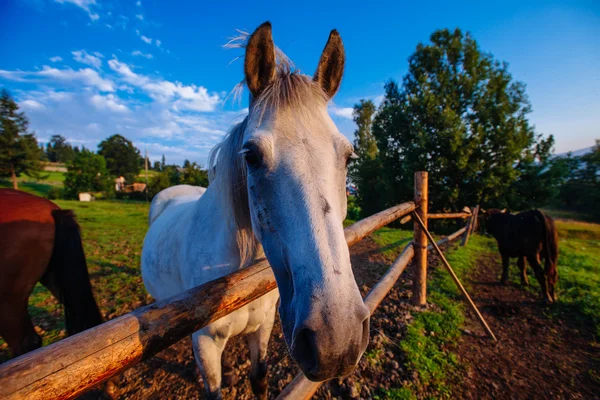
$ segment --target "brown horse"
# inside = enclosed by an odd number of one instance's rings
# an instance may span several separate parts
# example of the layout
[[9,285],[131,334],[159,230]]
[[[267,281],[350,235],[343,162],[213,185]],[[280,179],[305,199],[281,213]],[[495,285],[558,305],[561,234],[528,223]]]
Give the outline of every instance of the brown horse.
[[[514,215],[503,210],[491,209],[484,213],[486,220],[486,229],[497,241],[499,250],[502,256],[503,270],[501,281],[504,285],[508,283],[508,273],[510,257],[517,257],[523,285],[528,285],[528,281],[525,260],[525,258],[533,269],[542,291],[542,296],[549,304],[557,299],[556,286],[558,279],[557,261],[558,257],[558,236],[553,219],[545,215],[541,210],[531,210]],[[541,257],[545,259],[545,266],[543,270],[540,261]]]
[[8,344],[13,356],[17,356],[42,346],[41,338],[35,331],[28,312],[28,299],[36,283],[40,281],[64,305],[67,334],[71,335],[97,325],[103,321],[92,292],[78,225],[71,210],[61,210],[57,205],[45,199],[19,191],[8,189],[0,189],[0,335]]

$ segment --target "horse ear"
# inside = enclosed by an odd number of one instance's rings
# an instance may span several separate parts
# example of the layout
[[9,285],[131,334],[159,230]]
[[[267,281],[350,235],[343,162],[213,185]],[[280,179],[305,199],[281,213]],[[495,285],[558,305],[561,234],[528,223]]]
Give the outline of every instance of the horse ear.
[[267,21],[260,25],[252,34],[249,39],[246,47],[245,62],[244,68],[245,72],[245,81],[253,97],[257,98],[268,85],[273,82],[276,76],[276,61],[275,48],[272,36],[272,32],[271,23]]
[[314,75],[313,80],[319,84],[329,98],[333,97],[339,89],[344,70],[345,60],[345,53],[342,41],[338,32],[334,29],[330,33],[328,41],[323,51],[316,71]]

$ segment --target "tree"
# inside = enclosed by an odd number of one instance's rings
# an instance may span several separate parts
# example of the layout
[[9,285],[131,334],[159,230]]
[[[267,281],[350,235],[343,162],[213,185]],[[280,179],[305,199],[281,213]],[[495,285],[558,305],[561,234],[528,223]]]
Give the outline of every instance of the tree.
[[376,110],[375,104],[370,100],[360,100],[360,102],[354,106],[353,115],[353,119],[357,126],[357,130],[355,132],[355,140],[354,142],[355,152],[359,157],[359,159],[374,159],[376,156],[378,151],[375,138],[372,133],[372,120]]
[[385,189],[384,184],[381,180],[381,165],[380,161],[377,157],[378,151],[375,138],[372,133],[372,127],[373,119],[376,109],[374,103],[370,100],[362,100],[354,106],[353,115],[353,119],[357,126],[355,133],[354,148],[358,158],[349,164],[349,174],[351,179],[358,187],[360,191],[358,198],[356,200],[362,213],[366,215],[370,215],[378,211],[381,193],[384,193]]
[[196,162],[191,163],[189,160],[185,160],[183,165],[183,169],[180,175],[180,184],[187,184],[195,186],[199,186],[208,187],[208,175],[207,171],[202,169]]
[[105,158],[107,167],[111,174],[116,177],[123,176],[127,182],[133,182],[140,169],[139,165],[140,153],[133,143],[119,134],[115,134],[100,143],[98,153]]
[[19,112],[19,107],[6,90],[2,90],[0,94],[0,176],[5,177],[11,177],[14,189],[18,189],[17,176],[23,172],[33,177],[39,178],[41,170],[41,166],[40,161],[42,152],[33,133],[27,133],[28,129],[28,121],[23,112]]
[[560,170],[565,178],[562,182],[559,188],[556,204],[553,206],[579,211],[593,216],[596,220],[600,220],[600,190],[600,140],[596,140],[596,144],[592,151],[580,157],[574,157],[570,154],[565,157],[561,157],[553,160],[553,164],[554,168]]
[[47,144],[46,149],[46,156],[50,162],[60,162],[65,163],[72,160],[74,156],[74,150],[70,144],[65,140],[67,139],[60,135],[53,135],[50,140]]
[[409,59],[409,70],[400,88],[394,81],[386,83],[384,100],[374,118],[372,132],[377,142],[379,170],[371,172],[382,179],[386,188],[377,205],[377,209],[412,198],[414,172],[420,170],[429,171],[430,198],[434,209],[457,209],[477,203],[500,206],[499,201],[508,201],[511,197],[506,195],[519,177],[519,163],[535,154],[540,137],[536,136],[526,117],[531,110],[524,84],[514,80],[508,71],[508,65],[495,60],[491,54],[482,52],[473,37],[457,29],[452,31],[446,29],[433,32],[430,44],[419,44],[414,54]]
[[75,155],[73,160],[67,163],[67,172],[65,176],[64,188],[65,197],[74,199],[78,198],[78,194],[82,192],[108,192],[112,191],[112,180],[108,171],[104,157],[85,149],[83,149]]

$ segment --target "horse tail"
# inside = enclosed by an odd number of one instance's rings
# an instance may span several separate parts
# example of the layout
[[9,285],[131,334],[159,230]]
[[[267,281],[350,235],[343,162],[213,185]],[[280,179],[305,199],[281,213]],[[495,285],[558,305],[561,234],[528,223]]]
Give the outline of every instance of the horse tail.
[[56,209],[51,212],[55,223],[55,237],[53,253],[47,271],[52,277],[59,295],[59,301],[64,305],[65,313],[66,329],[69,336],[102,323],[102,317],[92,292],[86,261],[81,241],[80,230],[74,214],[71,210]]
[[558,233],[553,220],[551,217],[547,216],[540,210],[535,210],[541,218],[544,231],[544,240],[543,247],[544,257],[547,261],[545,271],[547,277],[550,284],[556,284],[558,274],[557,273],[558,251]]

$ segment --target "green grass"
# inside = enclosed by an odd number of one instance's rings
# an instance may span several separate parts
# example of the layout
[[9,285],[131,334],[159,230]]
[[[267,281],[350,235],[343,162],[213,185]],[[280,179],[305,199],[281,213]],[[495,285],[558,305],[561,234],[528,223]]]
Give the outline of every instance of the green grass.
[[38,182],[51,183],[59,185],[61,186],[65,179],[65,173],[56,171],[44,171],[40,174],[43,176],[43,179],[38,179],[29,176],[25,174],[19,176],[18,180],[25,182]]
[[[404,387],[385,392],[385,398],[396,399],[411,399],[426,396],[434,396],[434,398],[452,398],[449,383],[462,369],[453,348],[461,334],[460,330],[464,322],[464,306],[458,290],[448,273],[440,267],[431,271],[428,287],[428,301],[434,305],[432,309],[415,314],[413,321],[408,327],[405,337],[400,345],[406,356],[408,370],[415,374],[416,380]],[[474,268],[480,254],[490,251],[491,243],[488,239],[473,235],[467,247],[458,247],[446,252],[446,256],[459,278],[464,278],[470,269]]]
[[393,228],[384,227],[373,234],[372,237],[376,243],[380,246],[382,253],[391,260],[395,259],[403,249],[412,239],[413,234],[412,230],[393,229]]
[[[600,224],[595,224],[573,221],[555,221],[559,234],[559,259],[558,263],[559,279],[558,285],[559,301],[553,308],[555,315],[573,317],[580,322],[582,326],[592,327],[597,339],[600,339]],[[533,278],[532,290],[539,290],[537,283]]]
[[[53,185],[46,183],[22,182],[18,182],[18,186],[19,190],[36,195],[42,197],[46,198],[48,193],[53,186]],[[3,180],[0,180],[0,188],[7,188],[12,189],[13,187],[12,182]]]
[[593,214],[579,211],[561,209],[551,208],[543,208],[542,210],[547,214],[554,218],[566,220],[572,220],[581,221],[592,222],[599,223],[598,217]]

